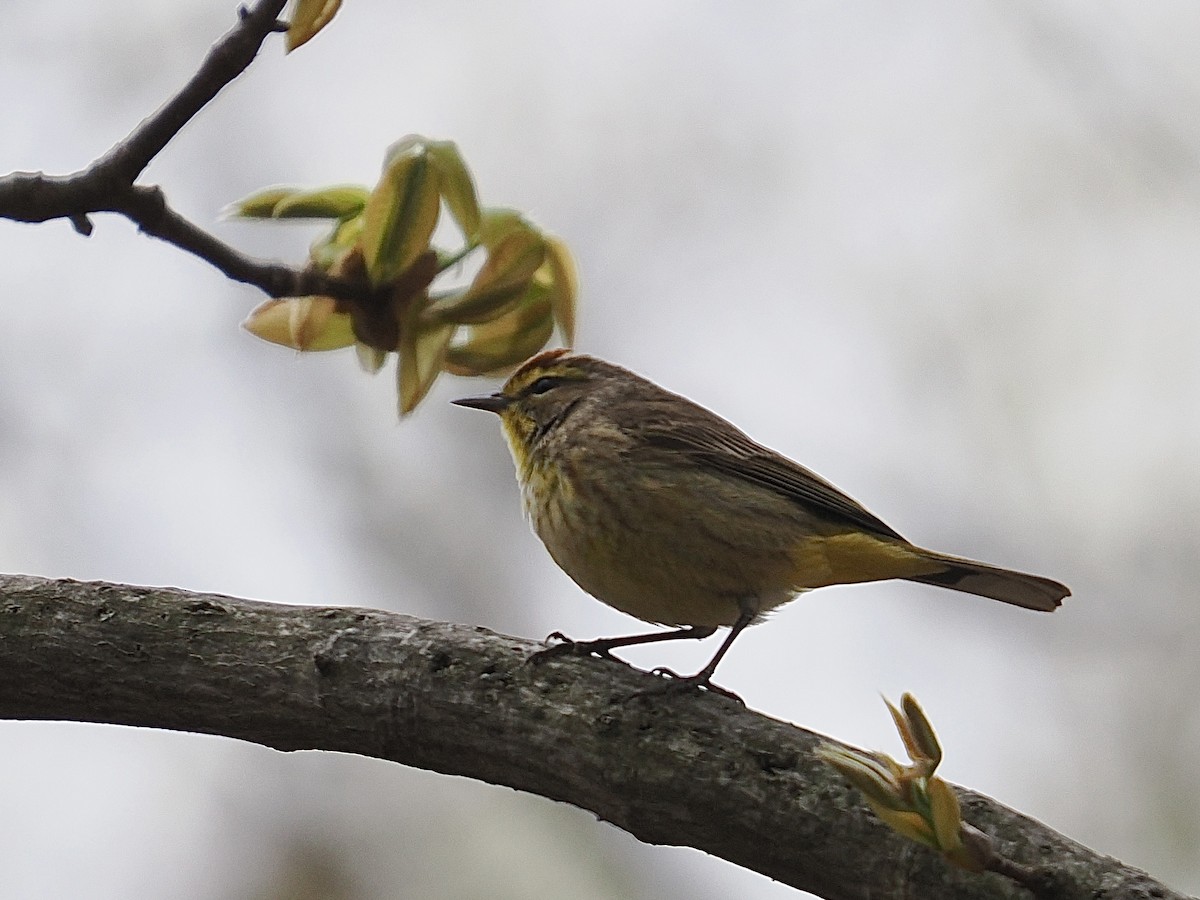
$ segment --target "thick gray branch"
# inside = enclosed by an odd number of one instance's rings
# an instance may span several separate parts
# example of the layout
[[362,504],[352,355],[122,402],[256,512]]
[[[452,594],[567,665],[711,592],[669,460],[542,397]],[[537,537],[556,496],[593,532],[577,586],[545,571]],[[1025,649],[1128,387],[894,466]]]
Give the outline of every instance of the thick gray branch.
[[[114,723],[223,735],[284,750],[319,749],[355,753],[512,787],[583,807],[650,843],[692,846],[827,898],[1016,898],[1030,895],[998,874],[971,875],[947,867],[937,856],[888,832],[832,770],[813,755],[823,738],[707,693],[628,699],[651,676],[602,660],[561,659],[534,667],[524,662],[538,644],[477,629],[366,609],[295,607],[166,589],[0,575],[0,718]],[[1094,900],[1181,898],[1140,872],[1103,857],[983,796],[963,790],[966,819],[993,837],[1000,854],[1054,885],[1043,895]]]

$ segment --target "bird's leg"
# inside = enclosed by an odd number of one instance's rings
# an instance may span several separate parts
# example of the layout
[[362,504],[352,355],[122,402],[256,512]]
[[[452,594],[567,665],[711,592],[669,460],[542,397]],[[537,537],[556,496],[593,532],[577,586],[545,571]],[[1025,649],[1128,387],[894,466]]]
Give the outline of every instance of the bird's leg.
[[744,608],[715,654],[706,666],[694,675],[682,676],[666,668],[655,668],[653,674],[664,676],[670,680],[660,682],[654,686],[637,692],[634,696],[644,696],[699,688],[728,697],[744,705],[744,701],[738,695],[711,682],[711,678],[716,668],[738,635],[756,619],[757,613],[750,609]]
[[576,641],[567,637],[560,632],[555,632],[548,636],[547,640],[560,640],[558,644],[536,652],[529,657],[527,661],[538,665],[548,659],[564,656],[584,656],[595,655],[602,658],[620,662],[616,657],[612,656],[611,650],[622,647],[662,641],[682,639],[702,639],[710,636],[716,631],[714,627],[689,626],[670,631],[611,638],[605,638],[586,641]]

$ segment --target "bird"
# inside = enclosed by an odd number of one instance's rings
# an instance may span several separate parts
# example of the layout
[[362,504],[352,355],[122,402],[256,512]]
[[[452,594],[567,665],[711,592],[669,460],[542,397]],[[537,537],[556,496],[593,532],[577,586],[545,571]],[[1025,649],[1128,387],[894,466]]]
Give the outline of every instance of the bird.
[[901,579],[977,595],[1032,610],[1052,612],[1071,591],[1058,581],[918,547],[826,479],[753,439],[716,413],[627,369],[593,356],[555,348],[521,363],[496,393],[453,400],[456,405],[498,414],[514,462],[526,517],[556,564],[588,594],[629,616],[673,630],[579,641],[554,633],[556,644],[535,654],[535,661],[567,654],[612,657],[613,649],[661,641],[708,638],[723,626],[730,630],[709,662],[692,676],[655,668],[673,689],[698,688],[740,698],[711,681],[717,667],[741,632],[802,592],[831,585]]

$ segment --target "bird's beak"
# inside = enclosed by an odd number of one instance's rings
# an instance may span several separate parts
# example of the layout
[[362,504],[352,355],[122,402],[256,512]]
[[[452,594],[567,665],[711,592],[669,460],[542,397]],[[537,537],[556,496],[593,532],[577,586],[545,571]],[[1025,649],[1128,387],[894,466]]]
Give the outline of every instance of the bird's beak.
[[463,398],[451,401],[453,404],[469,408],[499,413],[506,409],[512,400],[498,392],[488,395]]

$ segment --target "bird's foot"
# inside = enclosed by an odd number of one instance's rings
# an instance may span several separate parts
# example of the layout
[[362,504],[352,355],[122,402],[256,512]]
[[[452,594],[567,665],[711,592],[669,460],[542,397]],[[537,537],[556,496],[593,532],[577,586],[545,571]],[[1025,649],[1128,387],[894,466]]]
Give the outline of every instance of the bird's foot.
[[547,636],[546,642],[558,641],[544,649],[534,652],[526,661],[531,664],[539,665],[547,660],[567,656],[595,656],[616,662],[625,663],[611,654],[611,650],[614,645],[614,641],[602,639],[587,641],[572,640],[561,632],[556,631]]
[[711,671],[703,670],[691,676],[682,676],[670,669],[660,667],[652,670],[650,674],[657,676],[661,679],[653,685],[635,692],[631,697],[642,697],[682,693],[695,690],[701,690],[726,697],[745,707],[745,701],[735,693],[711,682]]

